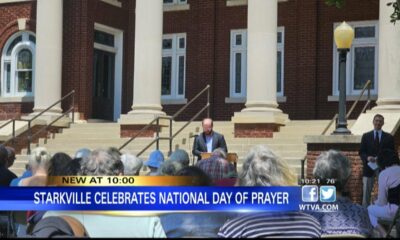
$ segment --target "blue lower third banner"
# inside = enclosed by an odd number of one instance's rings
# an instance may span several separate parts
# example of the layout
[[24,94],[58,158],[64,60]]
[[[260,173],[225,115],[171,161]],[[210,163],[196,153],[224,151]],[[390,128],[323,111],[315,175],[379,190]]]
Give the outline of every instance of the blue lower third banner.
[[298,211],[301,203],[301,187],[12,187],[4,188],[0,188],[0,210],[71,210],[122,211]]

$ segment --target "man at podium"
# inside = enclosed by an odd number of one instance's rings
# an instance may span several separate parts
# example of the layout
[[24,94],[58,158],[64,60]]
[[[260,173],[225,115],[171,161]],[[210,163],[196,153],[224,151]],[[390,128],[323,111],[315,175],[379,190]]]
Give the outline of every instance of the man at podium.
[[197,156],[199,161],[201,158],[201,154],[204,153],[212,153],[214,149],[220,148],[225,152],[227,153],[228,151],[225,140],[223,135],[213,131],[213,122],[211,118],[207,118],[203,119],[202,124],[203,132],[198,136],[195,139],[193,147],[193,152],[192,150],[193,155]]

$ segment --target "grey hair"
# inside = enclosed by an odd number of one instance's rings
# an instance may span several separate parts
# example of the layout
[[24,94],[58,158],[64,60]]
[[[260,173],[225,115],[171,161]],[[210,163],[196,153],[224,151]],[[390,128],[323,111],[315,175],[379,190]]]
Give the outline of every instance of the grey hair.
[[225,151],[221,148],[217,148],[212,152],[212,156],[215,156],[221,158],[226,159],[227,155]]
[[250,150],[246,157],[243,165],[243,169],[239,177],[239,186],[287,186],[296,185],[297,181],[295,176],[292,171],[284,160],[277,156],[271,149],[266,146],[262,145],[257,145]]
[[124,167],[120,157],[116,154],[114,154],[107,150],[101,149],[97,149],[92,151],[89,158],[82,158],[81,169],[82,175],[91,176],[116,176],[124,172]]
[[171,160],[167,160],[162,164],[158,170],[158,174],[161,176],[175,176],[179,170],[181,170],[183,167],[181,163],[177,161]]
[[171,155],[169,158],[170,160],[179,162],[182,165],[186,167],[187,166],[189,166],[189,163],[190,161],[188,153],[184,150],[180,149],[176,149]]
[[334,150],[330,150],[321,153],[317,158],[313,171],[313,174],[316,179],[319,179],[321,184],[328,184],[328,179],[333,179],[336,187],[338,191],[343,191],[349,177],[351,173],[351,168],[350,163],[347,157],[342,154],[338,151]]
[[29,165],[34,168],[41,167],[45,168],[47,172],[49,166],[50,160],[52,156],[51,155],[47,150],[46,148],[42,147],[38,147],[34,149],[33,149],[30,155],[29,156]]
[[133,155],[129,154],[124,154],[121,156],[121,160],[124,166],[124,175],[131,176],[138,175],[141,168],[142,168],[143,162],[141,159]]

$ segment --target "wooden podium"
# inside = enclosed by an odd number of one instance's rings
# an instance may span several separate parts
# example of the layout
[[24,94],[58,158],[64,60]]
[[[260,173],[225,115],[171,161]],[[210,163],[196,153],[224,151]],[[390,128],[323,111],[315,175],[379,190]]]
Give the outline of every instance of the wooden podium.
[[[237,171],[237,165],[238,157],[237,153],[227,153],[227,157],[226,160],[228,160],[231,164],[232,162],[235,168],[235,171]],[[201,159],[205,159],[210,158],[212,153],[208,153],[209,152],[205,153],[202,153],[201,155]]]

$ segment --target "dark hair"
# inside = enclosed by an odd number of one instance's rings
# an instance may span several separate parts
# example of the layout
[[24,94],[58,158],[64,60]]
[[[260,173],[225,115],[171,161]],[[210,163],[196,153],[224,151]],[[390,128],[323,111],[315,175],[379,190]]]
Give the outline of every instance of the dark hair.
[[378,165],[382,170],[393,165],[400,164],[400,159],[399,161],[398,153],[392,149],[386,149],[388,148],[381,150],[378,155],[377,163]]
[[383,119],[384,121],[384,119],[383,115],[379,114],[376,114],[373,119],[374,121],[376,117],[377,119],[378,117]]
[[8,162],[8,152],[4,145],[0,145],[0,166],[5,166],[5,168]]
[[206,173],[199,168],[194,166],[189,166],[182,169],[177,172],[176,176],[187,176],[194,177],[194,178],[192,182],[192,186],[210,186],[212,185],[212,181],[211,180]]
[[81,165],[80,163],[81,159],[82,158],[73,158],[65,167],[65,176],[76,176],[80,173]]
[[48,176],[65,176],[67,175],[66,171],[66,167],[72,160],[70,156],[64,153],[60,152],[61,153],[57,153],[50,159],[49,164],[48,172]]

